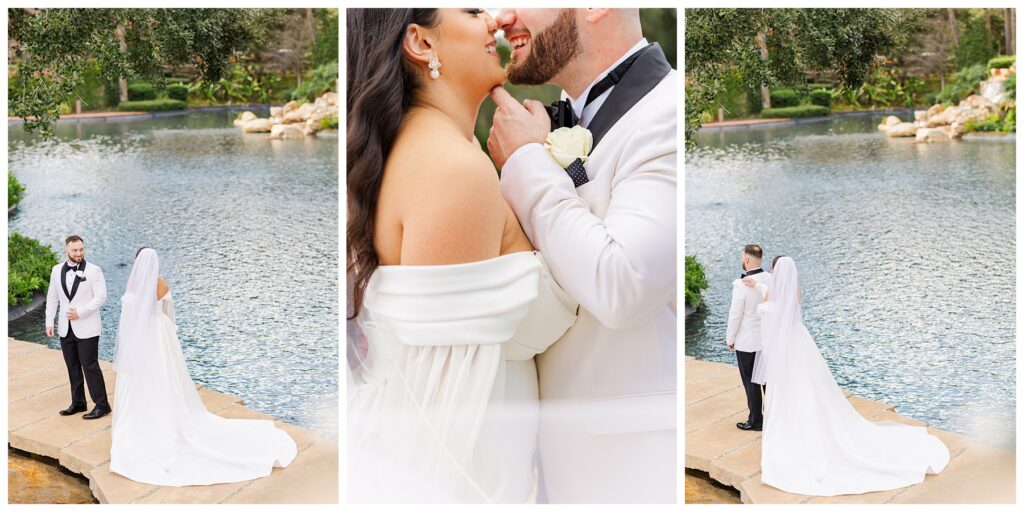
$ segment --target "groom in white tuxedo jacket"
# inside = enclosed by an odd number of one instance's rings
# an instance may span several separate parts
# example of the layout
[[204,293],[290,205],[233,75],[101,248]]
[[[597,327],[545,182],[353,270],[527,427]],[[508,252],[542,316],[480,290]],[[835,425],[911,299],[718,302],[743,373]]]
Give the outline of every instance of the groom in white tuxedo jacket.
[[[499,87],[491,93],[498,105],[488,146],[501,171],[501,189],[533,244],[543,252],[558,283],[581,305],[576,322],[559,341],[537,358],[542,416],[538,441],[545,498],[551,502],[649,502],[674,503],[680,483],[676,465],[676,98],[680,95],[675,73],[658,44],[650,44],[642,37],[638,9],[505,9],[496,19],[514,48],[507,78],[514,83],[554,83],[564,87],[563,99],[548,109],[533,100],[521,105]],[[542,145],[552,129],[577,125],[589,129],[595,145],[584,165],[579,161],[563,169]]]
[[71,406],[59,413],[66,416],[85,411],[87,407],[84,385],[88,384],[88,391],[96,407],[82,419],[97,419],[111,412],[104,381],[98,359],[98,347],[102,326],[100,310],[107,297],[105,279],[100,267],[85,260],[84,242],[77,234],[66,238],[65,252],[68,259],[52,268],[45,310],[46,336],[54,336],[54,315],[60,310],[57,328],[62,351],[68,371],[72,398]]
[[741,379],[745,392],[749,411],[747,420],[736,425],[741,430],[761,431],[763,426],[762,394],[763,387],[751,381],[756,356],[761,349],[761,326],[760,315],[756,308],[765,301],[760,291],[743,283],[743,278],[750,277],[758,283],[771,287],[772,283],[772,275],[761,268],[763,251],[758,244],[745,245],[741,255],[743,272],[732,284],[732,297],[726,333],[726,343],[730,351],[735,351]]

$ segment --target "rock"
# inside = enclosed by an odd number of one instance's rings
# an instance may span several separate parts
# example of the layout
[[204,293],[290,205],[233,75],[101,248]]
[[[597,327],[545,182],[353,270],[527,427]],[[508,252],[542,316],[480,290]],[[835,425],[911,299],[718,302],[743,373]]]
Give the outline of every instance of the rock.
[[288,102],[283,106],[280,114],[285,115],[299,107],[299,103],[293,100]]
[[1011,72],[1011,68],[992,68],[991,71],[991,78],[1000,78],[1004,79],[1008,77]]
[[974,108],[970,109],[965,109],[960,111],[953,122],[958,123],[965,124],[970,121],[980,122],[986,120],[991,114],[990,110],[983,108]]
[[274,124],[270,119],[257,118],[246,122],[240,127],[244,133],[261,133],[270,132]]
[[304,122],[316,111],[317,107],[314,103],[306,103],[297,108],[285,113],[281,120],[282,123],[287,124]]
[[961,138],[966,131],[966,127],[963,123],[955,122],[950,125],[946,127],[951,138],[956,139]]
[[278,118],[281,116],[282,112],[282,107],[271,107],[270,110],[270,117],[273,118]]
[[995,105],[993,101],[983,96],[976,95],[972,95],[961,101],[959,105],[961,108],[984,109],[994,109]]
[[925,121],[943,112],[945,108],[942,104],[936,104],[927,109],[925,117]]
[[296,125],[290,124],[275,124],[270,131],[270,138],[275,139],[288,139],[303,138],[307,135],[302,128]]
[[921,143],[944,142],[948,142],[951,140],[949,135],[946,130],[949,127],[943,127],[941,128],[921,128],[916,133],[915,142]]
[[948,125],[954,122],[961,111],[961,107],[950,107],[935,115],[928,118],[925,126],[929,128]]
[[925,110],[916,110],[918,111],[914,111],[914,118],[915,122],[922,122],[926,120],[927,118],[927,111]]
[[885,117],[882,123],[878,125],[878,130],[883,131],[887,131],[890,127],[901,123],[902,122],[898,117],[890,115],[890,116]]
[[886,133],[890,137],[914,137],[919,128],[915,123],[907,122],[901,122],[901,123],[890,126]]
[[254,120],[258,118],[253,112],[247,111],[243,111],[240,115],[234,122],[234,126],[239,127],[250,121]]
[[327,105],[338,106],[338,94],[334,92],[327,92],[322,95],[318,100],[323,100]]

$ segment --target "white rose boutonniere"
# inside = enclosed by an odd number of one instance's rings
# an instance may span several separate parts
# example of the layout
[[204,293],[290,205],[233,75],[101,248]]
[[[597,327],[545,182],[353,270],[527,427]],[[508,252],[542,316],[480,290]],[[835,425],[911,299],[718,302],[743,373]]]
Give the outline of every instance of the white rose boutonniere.
[[570,128],[566,127],[559,128],[548,134],[544,147],[561,168],[566,169],[578,159],[584,164],[586,163],[593,144],[593,137],[589,130],[580,126],[575,126]]
[[76,276],[80,278],[84,278],[85,276],[85,275],[84,271],[80,270],[77,270],[75,273]]

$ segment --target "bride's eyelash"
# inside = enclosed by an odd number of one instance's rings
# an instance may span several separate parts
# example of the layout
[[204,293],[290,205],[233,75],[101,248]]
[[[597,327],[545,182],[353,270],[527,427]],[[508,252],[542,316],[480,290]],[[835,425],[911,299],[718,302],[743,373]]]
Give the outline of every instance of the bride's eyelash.
[[466,11],[467,13],[475,16],[479,15],[485,12],[483,9],[470,9]]

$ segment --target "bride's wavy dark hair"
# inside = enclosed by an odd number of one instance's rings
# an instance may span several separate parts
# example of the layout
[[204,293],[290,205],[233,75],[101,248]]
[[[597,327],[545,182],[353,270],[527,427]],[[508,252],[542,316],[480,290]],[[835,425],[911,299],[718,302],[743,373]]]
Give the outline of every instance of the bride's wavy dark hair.
[[439,22],[438,9],[411,8],[407,9],[351,9],[347,9],[347,182],[348,194],[347,247],[348,253],[347,274],[355,279],[352,285],[352,309],[347,318],[352,319],[361,311],[366,286],[372,274],[379,266],[379,259],[374,242],[376,221],[375,216],[383,175],[383,169],[404,116],[413,102],[415,92],[420,87],[422,72],[409,63],[403,54],[402,43],[408,25],[415,24],[430,28]]

